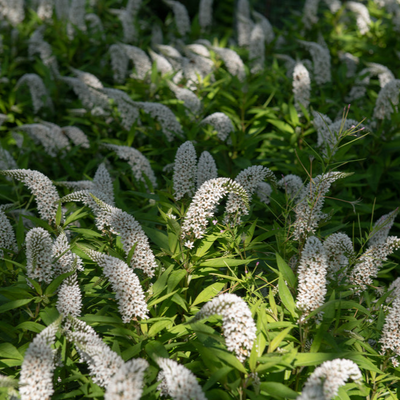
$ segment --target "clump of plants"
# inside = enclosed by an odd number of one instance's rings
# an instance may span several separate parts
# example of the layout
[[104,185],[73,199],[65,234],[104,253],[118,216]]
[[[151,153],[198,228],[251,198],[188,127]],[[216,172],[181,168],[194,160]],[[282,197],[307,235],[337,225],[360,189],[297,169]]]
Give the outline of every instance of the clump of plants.
[[235,32],[215,24],[222,6],[201,0],[198,13],[192,21],[184,5],[176,1],[164,1],[170,12],[164,22],[151,12],[151,5],[135,0],[125,2],[73,0],[69,3],[56,1],[14,1],[1,4],[2,25],[0,125],[0,262],[2,285],[0,292],[0,390],[4,397],[25,399],[76,398],[137,399],[397,399],[399,376],[399,287],[396,260],[400,242],[397,232],[397,185],[398,97],[397,60],[387,57],[387,46],[395,41],[400,5],[380,3],[306,1],[302,16],[293,16],[285,29],[277,29],[246,0],[238,1],[234,10]]

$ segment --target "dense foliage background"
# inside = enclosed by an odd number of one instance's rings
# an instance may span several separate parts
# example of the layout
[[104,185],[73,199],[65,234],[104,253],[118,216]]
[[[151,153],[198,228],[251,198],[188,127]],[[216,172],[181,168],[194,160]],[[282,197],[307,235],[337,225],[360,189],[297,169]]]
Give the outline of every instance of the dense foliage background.
[[[399,4],[382,1],[359,2],[371,16],[367,31],[362,33],[349,3],[307,1],[304,11],[292,14],[262,40],[262,55],[254,53],[258,39],[240,45],[240,16],[249,5],[244,1],[222,1],[214,3],[212,25],[203,30],[196,10],[190,7],[191,29],[182,36],[179,15],[175,19],[170,3],[156,13],[151,3],[113,0],[71,1],[67,13],[60,17],[51,1],[22,1],[23,16],[16,2],[0,1],[1,22],[0,81],[0,170],[28,169],[40,172],[55,183],[60,198],[74,191],[58,182],[92,180],[102,162],[111,176],[115,206],[135,218],[147,236],[157,267],[152,278],[135,268],[147,303],[149,319],[135,318],[123,324],[115,293],[101,266],[88,255],[89,248],[131,264],[136,244],[127,253],[118,231],[96,227],[96,202],[61,201],[52,221],[37,212],[37,195],[19,180],[0,175],[0,201],[4,218],[0,229],[1,267],[0,312],[0,374],[15,379],[2,388],[4,398],[18,388],[25,353],[35,337],[56,320],[60,325],[53,347],[56,351],[52,399],[81,398],[103,398],[108,384],[96,384],[90,369],[66,334],[71,320],[57,311],[58,288],[76,269],[49,282],[28,279],[26,236],[33,227],[45,229],[53,241],[66,231],[72,252],[83,259],[83,268],[76,274],[82,296],[81,320],[91,326],[107,346],[125,361],[142,358],[148,362],[142,398],[159,399],[159,358],[173,359],[193,372],[207,399],[296,399],[316,367],[337,357],[354,361],[361,370],[362,380],[341,385],[336,399],[397,399],[399,394],[398,335],[400,319],[393,318],[398,286],[389,288],[399,275],[398,253],[372,260],[378,272],[365,287],[355,285],[339,275],[356,269],[372,246],[369,240],[381,229],[385,235],[385,225],[373,226],[380,217],[389,214],[388,221],[397,214],[400,172],[400,115],[398,111],[399,31]],[[175,200],[174,171],[177,149],[188,140],[193,144],[198,157],[206,150],[214,157],[219,177],[235,179],[246,168],[260,164],[273,172],[268,198],[249,191],[249,215],[242,215],[240,223],[228,223],[225,217],[226,199],[221,202],[202,239],[194,240],[193,249],[185,246],[180,232],[194,194]],[[300,265],[308,237],[314,235],[322,242],[338,231],[348,235],[353,244],[354,255],[346,254],[346,264],[327,284],[324,305],[307,313],[298,305]],[[223,292],[239,295],[250,309],[258,331],[250,355],[242,362],[227,348],[220,315],[194,322],[193,318],[205,304]],[[292,173],[312,188],[315,177],[335,171],[345,174],[310,204],[311,209],[322,199],[326,219],[320,219],[316,230],[295,238],[296,207],[300,202],[278,181]],[[166,57],[173,69],[166,73],[153,58],[143,76],[137,76],[144,62],[136,52],[121,80],[116,73],[124,57],[113,55],[110,46],[123,43],[143,50],[149,57],[153,51]],[[293,67],[301,59],[311,78],[309,104],[299,104],[293,92]],[[137,154],[129,162],[104,144],[133,147],[149,160],[158,187],[140,172],[141,156]],[[169,113],[164,120],[146,111],[143,101],[165,105],[183,129],[168,140],[163,123],[171,123]],[[335,152],[318,142],[318,133],[331,123],[314,123],[320,114],[344,123],[329,134],[335,138]],[[384,73],[395,83],[384,118],[378,118],[375,111]],[[56,127],[78,127],[88,139],[89,146],[77,145],[70,139],[64,148],[54,137],[67,135]],[[228,116],[234,128],[223,141],[218,128],[201,122],[218,111]],[[234,75],[217,48],[232,48],[243,61],[244,77]],[[201,108],[192,113],[171,83],[191,90],[201,103]],[[384,351],[380,342],[389,314],[394,326],[394,348]],[[306,40],[328,50],[330,60],[314,58],[300,41]],[[119,89],[130,98],[128,111],[103,88]],[[330,67],[331,79],[318,85],[318,64]],[[12,227],[18,247],[8,249],[6,220]],[[39,84],[19,80],[26,74],[35,74],[43,81],[44,94]],[[196,54],[189,46],[199,40],[210,56]],[[351,89],[358,85],[364,89],[361,97],[349,100]],[[137,11],[124,20],[129,4],[141,4]],[[249,39],[259,17],[250,13],[251,18]],[[89,14],[97,16],[102,28],[90,24]],[[399,235],[399,224],[395,222],[389,235]],[[200,69],[201,61],[211,67],[211,74]],[[172,47],[180,53],[178,59],[168,55]],[[134,108],[136,117],[127,125],[126,119]],[[344,53],[353,55],[353,64],[345,62]],[[94,74],[101,86],[87,76],[78,71]],[[354,127],[345,126],[345,120],[355,120]],[[27,124],[41,124],[41,129],[28,128]],[[47,3],[51,12],[39,11]],[[253,68],[258,59],[261,67]]]

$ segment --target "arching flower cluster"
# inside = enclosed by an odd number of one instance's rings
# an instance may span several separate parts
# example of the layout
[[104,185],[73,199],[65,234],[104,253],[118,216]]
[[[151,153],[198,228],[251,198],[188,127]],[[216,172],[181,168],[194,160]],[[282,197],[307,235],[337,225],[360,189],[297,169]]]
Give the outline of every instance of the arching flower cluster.
[[[182,239],[188,240],[185,244],[187,247],[192,248],[194,239],[201,239],[205,233],[206,228],[208,224],[208,220],[213,217],[215,211],[215,207],[219,202],[227,193],[232,192],[239,195],[245,207],[248,205],[248,195],[241,185],[227,178],[217,178],[206,181],[197,191],[192,201],[186,214],[185,219],[182,225]],[[247,212],[246,208],[243,212]]]
[[26,240],[27,276],[32,279],[49,284],[55,278],[60,275],[71,271],[74,269],[83,270],[82,261],[76,254],[71,252],[68,240],[64,232],[61,232],[54,243],[48,231],[39,227],[31,229],[27,234]]
[[322,213],[322,209],[324,202],[324,197],[329,190],[332,183],[339,179],[347,177],[347,173],[335,172],[328,172],[328,173],[320,175],[312,179],[308,185],[303,187],[299,195],[299,200],[295,207],[296,219],[294,226],[294,239],[299,240],[308,233],[314,233],[321,219],[326,218],[326,214]]
[[206,398],[201,387],[197,381],[195,376],[192,372],[182,365],[173,360],[164,358],[158,358],[157,362],[161,369],[156,380],[161,381],[159,388],[162,396],[170,396],[174,399],[183,399],[206,400]]
[[41,400],[44,398],[50,398],[54,392],[53,383],[53,372],[55,368],[55,364],[54,360],[55,352],[51,347],[55,341],[55,335],[59,328],[59,320],[45,328],[45,329],[32,340],[25,354],[21,369],[21,374],[19,382],[20,386],[19,392],[22,400]]
[[339,388],[344,385],[350,379],[357,383],[361,381],[362,377],[359,367],[352,361],[344,359],[337,359],[325,362],[314,371],[308,379],[304,386],[302,393],[296,400],[331,400],[338,395]]
[[223,319],[223,323],[222,327],[224,334],[228,350],[235,352],[237,358],[242,362],[249,356],[256,336],[256,326],[252,317],[251,311],[245,301],[238,296],[233,294],[222,294],[205,304],[199,312],[195,315],[195,320],[203,319],[213,315],[221,315]]
[[[243,187],[247,194],[247,199],[243,200],[243,196],[231,192],[229,194],[226,206],[227,217],[226,221],[236,224],[240,223],[240,214],[246,214],[246,206],[243,201],[250,201],[252,196],[257,189],[259,184],[263,182],[267,178],[276,185],[276,179],[272,171],[268,168],[258,165],[247,168],[239,173],[235,180],[239,184]],[[236,217],[237,212],[238,216]]]
[[328,266],[328,260],[322,243],[315,237],[311,235],[306,242],[301,257],[298,269],[298,285],[297,306],[303,313],[302,318],[324,304],[326,292],[326,277]]
[[148,319],[148,314],[147,305],[145,300],[144,293],[137,276],[128,265],[121,260],[111,256],[106,255],[102,253],[91,250],[87,250],[88,255],[103,269],[104,274],[111,283],[113,291],[116,291],[116,298],[119,304],[119,309],[123,322],[127,323],[131,321],[133,317],[139,317],[143,319]]

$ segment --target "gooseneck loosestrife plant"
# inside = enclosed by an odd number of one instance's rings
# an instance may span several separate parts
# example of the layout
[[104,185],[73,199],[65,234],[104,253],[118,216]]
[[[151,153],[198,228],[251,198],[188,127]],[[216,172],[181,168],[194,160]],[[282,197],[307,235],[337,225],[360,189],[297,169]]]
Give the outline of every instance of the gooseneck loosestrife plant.
[[164,9],[156,16],[153,4],[135,0],[14,1],[0,1],[0,391],[4,398],[49,400],[70,398],[121,399],[333,399],[398,399],[400,378],[400,290],[398,261],[400,242],[398,227],[400,122],[399,111],[400,6],[394,1],[306,1],[300,15],[292,15],[279,29],[249,0],[220,2],[201,0],[197,16],[180,1],[164,0]]

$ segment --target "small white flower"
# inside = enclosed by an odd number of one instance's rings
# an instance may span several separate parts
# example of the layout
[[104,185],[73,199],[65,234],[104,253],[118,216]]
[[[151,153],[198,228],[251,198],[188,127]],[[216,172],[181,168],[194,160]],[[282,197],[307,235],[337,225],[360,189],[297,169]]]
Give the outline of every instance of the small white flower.
[[272,192],[272,188],[271,185],[265,182],[261,182],[257,185],[256,192],[257,196],[259,197],[260,201],[266,204],[269,204],[270,202],[270,196]]
[[371,248],[377,245],[385,242],[388,236],[389,232],[393,225],[396,217],[398,213],[398,208],[396,210],[388,214],[386,214],[379,218],[374,225],[371,236],[368,243]]
[[334,233],[327,238],[323,244],[327,259],[327,267],[328,273],[327,277],[330,280],[338,279],[337,273],[342,269],[342,276],[346,275],[347,269],[349,263],[349,259],[351,259],[354,257],[354,253],[353,244],[350,238],[346,234],[342,233]]
[[151,72],[152,65],[149,58],[145,52],[141,49],[137,47],[129,45],[123,44],[125,45],[121,45],[129,59],[134,63],[135,69],[135,74],[132,76],[143,81]]
[[171,82],[169,82],[168,85],[175,95],[177,99],[183,101],[184,105],[187,109],[191,113],[195,116],[195,115],[199,114],[200,110],[201,110],[202,106],[200,99],[191,90],[179,87]]
[[272,42],[274,40],[275,36],[273,29],[273,28],[267,18],[262,14],[255,11],[253,11],[252,14],[257,23],[260,24],[264,34],[264,38],[265,40],[268,44]]
[[358,64],[359,64],[359,58],[347,52],[346,53],[340,52],[338,53],[339,57],[341,61],[345,63],[347,68],[346,77],[349,78],[355,76]]
[[194,247],[194,243],[188,240],[188,241],[185,242],[184,245],[185,246],[189,248],[189,249],[193,249]]

